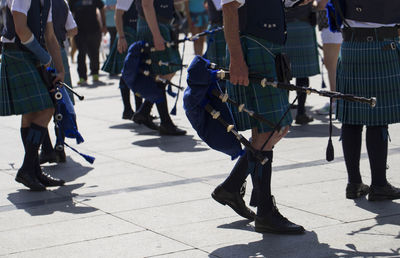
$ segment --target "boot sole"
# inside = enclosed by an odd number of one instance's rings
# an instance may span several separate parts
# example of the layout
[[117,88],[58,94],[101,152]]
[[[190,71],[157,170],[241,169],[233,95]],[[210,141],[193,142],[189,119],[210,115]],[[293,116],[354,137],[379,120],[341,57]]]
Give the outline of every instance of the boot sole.
[[373,197],[368,196],[368,201],[378,201],[393,200],[400,199],[400,195],[399,197],[392,197],[380,195],[376,196],[371,196]]
[[269,233],[285,235],[297,235],[304,234],[305,232],[304,230],[294,231],[278,231],[270,229],[262,228],[263,229],[257,228],[255,228],[255,231],[259,233]]

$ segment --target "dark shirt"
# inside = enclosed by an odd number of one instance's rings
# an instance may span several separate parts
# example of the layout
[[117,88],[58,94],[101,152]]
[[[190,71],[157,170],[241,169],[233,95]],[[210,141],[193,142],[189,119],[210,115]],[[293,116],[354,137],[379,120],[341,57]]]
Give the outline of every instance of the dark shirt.
[[94,32],[100,30],[100,26],[97,17],[96,12],[96,8],[101,9],[105,6],[102,0],[69,0],[70,9],[74,16],[75,21],[76,21],[79,33],[86,32]]

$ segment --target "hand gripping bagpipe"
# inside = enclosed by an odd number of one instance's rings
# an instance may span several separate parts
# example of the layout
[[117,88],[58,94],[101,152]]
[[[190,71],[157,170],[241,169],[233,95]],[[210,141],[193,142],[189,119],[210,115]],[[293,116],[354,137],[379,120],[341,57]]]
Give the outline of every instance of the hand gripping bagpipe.
[[55,124],[56,136],[56,150],[60,151],[64,149],[64,145],[68,147],[74,151],[79,154],[87,161],[92,165],[95,159],[95,158],[85,154],[81,153],[74,148],[70,146],[64,141],[64,137],[76,139],[77,144],[84,142],[84,140],[77,128],[76,115],[72,102],[67,91],[67,90],[78,97],[79,100],[83,100],[85,97],[80,95],[76,92],[69,86],[62,82],[57,82],[54,86],[53,81],[55,77],[55,70],[51,68],[47,68],[41,67],[39,71],[43,80],[47,86],[50,94],[53,100],[55,108],[54,120]]
[[[231,112],[225,102],[238,107],[239,112],[245,112],[255,119],[270,126],[275,132],[281,129],[280,124],[283,119],[290,110],[289,106],[280,121],[276,124],[272,123],[253,111],[246,109],[243,104],[240,104],[230,98],[226,93],[222,93],[218,85],[218,80],[229,80],[229,71],[221,70],[216,70],[216,65],[197,55],[189,67],[187,80],[188,86],[185,92],[183,101],[186,115],[201,139],[205,141],[210,147],[229,155],[234,159],[243,153],[240,143],[254,153],[259,161],[263,164],[268,160],[251,146],[250,142],[236,131]],[[376,105],[376,98],[366,98],[330,91],[321,91],[311,88],[305,88],[285,83],[280,83],[257,74],[250,74],[249,80],[264,87],[268,86],[288,90],[302,91],[308,93],[315,93],[322,96],[333,98],[343,99],[347,101],[366,103],[373,107]],[[333,147],[330,138],[327,151],[327,161],[333,160]],[[272,133],[263,146],[264,148],[272,136]]]

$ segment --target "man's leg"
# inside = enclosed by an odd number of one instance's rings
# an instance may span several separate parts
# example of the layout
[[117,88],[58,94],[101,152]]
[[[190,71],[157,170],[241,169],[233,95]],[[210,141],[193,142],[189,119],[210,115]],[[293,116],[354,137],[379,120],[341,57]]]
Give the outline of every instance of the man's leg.
[[77,60],[78,64],[77,69],[79,77],[79,79],[78,84],[81,85],[86,83],[87,79],[87,74],[86,59],[87,47],[87,43],[85,37],[81,34],[77,33],[79,34],[75,37],[75,41],[78,51],[78,56]]
[[88,42],[87,41],[88,47],[88,54],[90,62],[90,66],[91,74],[93,78],[93,82],[95,82],[99,80],[99,52],[101,41],[101,39],[102,35],[100,31],[90,34],[90,36],[86,38]]
[[[312,117],[307,115],[306,113],[305,106],[307,95],[305,92],[297,91],[298,101],[297,112],[296,119],[295,123],[298,124],[303,124],[301,125],[307,124],[313,121]],[[305,77],[307,78],[296,78],[296,86],[305,87],[309,87],[309,78]]]

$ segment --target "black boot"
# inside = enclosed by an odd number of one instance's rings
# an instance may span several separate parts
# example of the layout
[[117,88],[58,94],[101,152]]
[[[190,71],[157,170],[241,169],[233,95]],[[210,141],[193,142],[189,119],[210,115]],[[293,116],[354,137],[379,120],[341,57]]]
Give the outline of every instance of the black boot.
[[130,99],[130,89],[126,86],[125,82],[121,79],[120,80],[120,90],[124,108],[122,119],[131,120],[134,113],[131,106]]
[[150,117],[150,113],[153,105],[154,104],[150,102],[145,100],[138,110],[134,115],[132,119],[135,123],[140,124],[142,124],[149,128],[153,130],[159,130],[159,127],[154,123],[152,118]]
[[248,155],[246,151],[245,154],[239,158],[227,179],[213,191],[212,196],[215,200],[224,205],[228,205],[239,215],[250,220],[254,220],[255,213],[248,208],[245,203],[243,199],[243,186],[246,178],[248,174],[247,172],[248,164],[247,157]]
[[57,161],[56,153],[55,152],[52,146],[52,145],[48,130],[47,131],[47,132],[40,150],[39,156],[39,160],[40,164],[49,163],[56,163]]
[[176,125],[174,125],[169,115],[166,96],[165,97],[165,92],[164,95],[164,100],[161,102],[156,104],[157,109],[160,116],[160,117],[161,122],[159,130],[160,135],[167,135],[178,136],[185,135],[187,131],[178,128]]
[[[305,106],[307,95],[305,92],[297,91],[298,100],[297,113],[295,123],[297,124],[304,125],[309,123],[313,121],[313,117],[306,114]],[[304,87],[308,87],[309,85],[309,78],[297,78],[296,81],[296,86]]]
[[61,179],[52,177],[52,176],[42,171],[42,170],[38,161],[36,164],[35,171],[37,177],[40,182],[41,183],[45,186],[47,187],[56,186],[61,186],[65,184],[65,181]]
[[33,191],[45,191],[46,189],[44,185],[40,182],[36,175],[35,168],[38,161],[38,151],[42,141],[45,136],[47,129],[39,126],[35,124],[31,124],[30,128],[21,128],[21,136],[23,143],[25,151],[25,155],[23,163],[16,176],[15,180],[29,188]]

